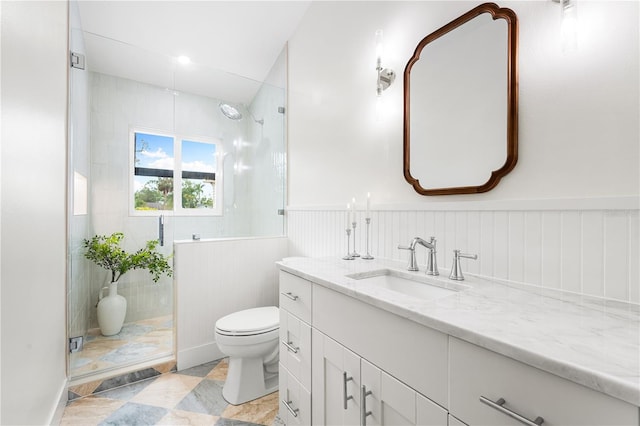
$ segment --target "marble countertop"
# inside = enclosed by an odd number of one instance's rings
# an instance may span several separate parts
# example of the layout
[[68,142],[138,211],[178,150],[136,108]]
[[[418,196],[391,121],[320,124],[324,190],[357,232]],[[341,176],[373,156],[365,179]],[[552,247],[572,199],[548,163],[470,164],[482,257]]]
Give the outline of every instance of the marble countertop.
[[337,258],[290,258],[277,263],[280,269],[429,327],[501,354],[640,407],[640,306],[537,287],[478,277],[466,273],[463,289],[435,299],[424,300],[345,276],[384,269],[389,269],[412,275],[421,280],[429,279],[436,285],[447,287],[455,286],[456,282],[448,279],[448,271],[441,270],[439,277],[428,277],[422,272],[406,272],[406,263],[381,259],[345,261]]

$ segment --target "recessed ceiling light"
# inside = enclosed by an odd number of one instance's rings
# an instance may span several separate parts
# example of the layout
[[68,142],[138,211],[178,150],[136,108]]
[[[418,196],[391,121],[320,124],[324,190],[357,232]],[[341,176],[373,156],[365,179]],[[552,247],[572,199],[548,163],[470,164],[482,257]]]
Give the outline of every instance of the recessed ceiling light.
[[180,64],[185,65],[189,64],[191,61],[189,57],[183,55],[177,57],[177,60]]

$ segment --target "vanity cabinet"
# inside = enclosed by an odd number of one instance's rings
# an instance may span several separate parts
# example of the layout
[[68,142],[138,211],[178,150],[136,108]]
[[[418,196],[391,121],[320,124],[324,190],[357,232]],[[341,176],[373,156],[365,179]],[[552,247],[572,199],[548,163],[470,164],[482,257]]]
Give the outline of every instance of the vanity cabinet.
[[313,385],[312,424],[317,426],[328,425],[428,425],[441,426],[447,424],[447,411],[406,385],[314,328],[313,333]]
[[407,319],[319,285],[314,285],[313,290],[313,315],[312,326],[341,344],[441,406],[446,408],[448,404],[448,336]]
[[504,356],[450,336],[450,379],[451,393],[449,411],[468,425],[521,425],[521,422],[511,417],[511,413],[515,413],[535,423],[536,418],[541,417],[545,426],[595,425],[639,425],[638,408],[632,405]]
[[280,359],[280,417],[288,425],[304,424],[323,425],[496,425],[540,424],[540,416],[544,426],[587,425],[640,425],[640,411],[638,407],[422,325],[389,311],[281,270],[280,275],[281,338]]
[[280,273],[280,322],[279,335],[280,343],[279,366],[279,382],[280,416],[287,425],[309,425],[311,421],[311,325],[311,283],[290,274]]

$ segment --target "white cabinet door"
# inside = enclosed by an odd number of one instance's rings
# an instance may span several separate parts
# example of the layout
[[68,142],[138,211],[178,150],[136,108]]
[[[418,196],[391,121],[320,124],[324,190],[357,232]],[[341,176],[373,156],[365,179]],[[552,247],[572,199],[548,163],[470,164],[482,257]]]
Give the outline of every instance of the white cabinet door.
[[467,426],[466,424],[462,422],[458,419],[453,416],[449,415],[448,418],[448,426]]
[[360,425],[360,358],[356,355],[338,343],[317,330],[313,328],[312,343],[313,350],[312,381],[312,425]]
[[361,389],[362,403],[363,425],[372,426],[392,425],[396,426],[407,425],[416,425],[416,395],[415,391],[382,371],[365,360],[361,360],[361,372],[362,384]]
[[280,309],[280,362],[307,390],[311,390],[311,327],[294,315],[284,309]]
[[311,395],[280,363],[279,386],[279,396],[280,400],[279,407],[279,414],[281,418],[287,426],[293,426],[297,425],[306,426],[310,425],[311,421]]
[[442,407],[420,394],[416,392],[416,417],[417,425],[424,426],[451,426],[448,420],[448,412]]
[[362,402],[363,425],[372,426],[391,426],[412,425],[447,426],[447,411],[409,387],[362,358],[361,363],[361,372],[362,384],[361,388]]

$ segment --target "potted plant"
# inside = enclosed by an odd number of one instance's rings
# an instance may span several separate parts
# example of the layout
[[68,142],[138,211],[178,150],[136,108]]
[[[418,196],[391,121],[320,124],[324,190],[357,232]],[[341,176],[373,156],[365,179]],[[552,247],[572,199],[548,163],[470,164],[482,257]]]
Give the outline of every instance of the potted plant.
[[[102,334],[106,336],[114,335],[119,333],[123,325],[126,312],[126,299],[117,293],[117,282],[127,272],[134,269],[146,269],[151,273],[153,281],[157,282],[162,275],[172,276],[172,270],[168,262],[169,256],[164,256],[156,250],[158,240],[151,240],[147,242],[145,247],[133,253],[128,253],[119,246],[125,235],[119,231],[110,235],[96,235],[89,239],[84,239],[85,257],[101,267],[111,272],[111,279],[108,287],[104,287],[100,290],[97,308],[98,321]],[[103,290],[109,289],[108,295],[103,297]]]

